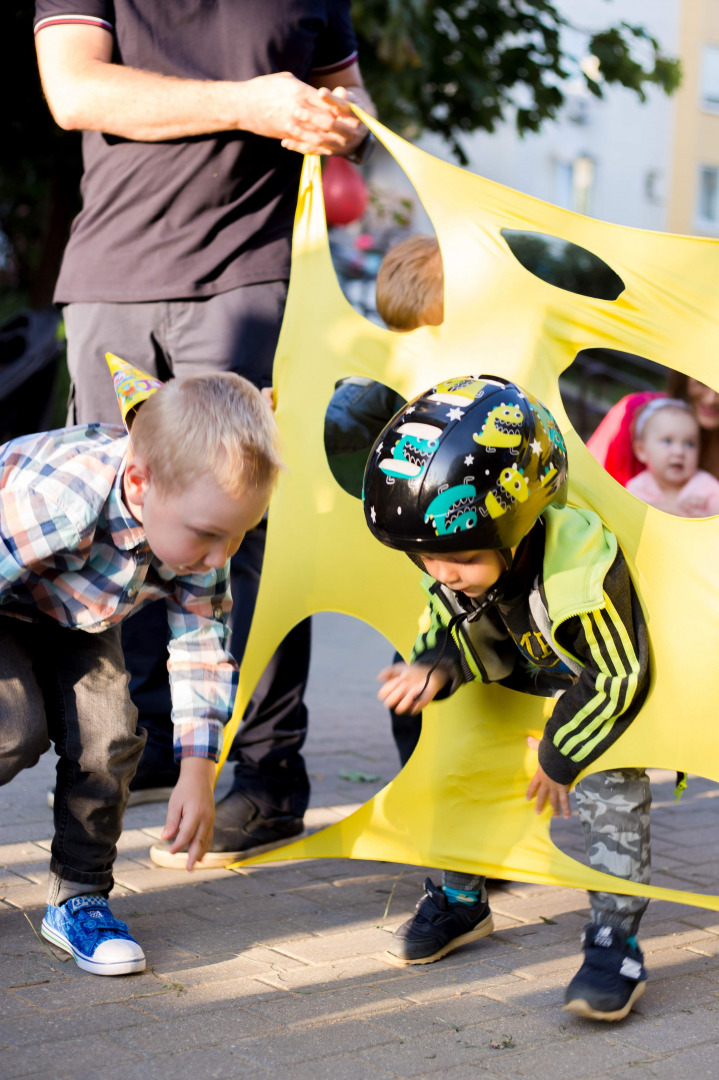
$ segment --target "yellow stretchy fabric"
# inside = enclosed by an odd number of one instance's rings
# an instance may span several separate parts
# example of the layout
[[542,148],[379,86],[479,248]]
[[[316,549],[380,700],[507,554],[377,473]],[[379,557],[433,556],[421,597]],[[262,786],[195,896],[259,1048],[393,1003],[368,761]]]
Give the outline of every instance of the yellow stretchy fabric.
[[[636,501],[597,464],[573,430],[562,405],[557,378],[581,349],[602,346],[636,353],[716,385],[716,351],[719,340],[719,242],[646,232],[586,218],[501,186],[436,159],[362,115],[407,174],[434,224],[444,261],[446,299],[444,325],[401,335],[369,323],[346,302],[337,282],[328,247],[318,158],[305,160],[296,219],[289,297],[275,364],[278,421],[286,466],[271,506],[264,571],[234,714],[226,732],[225,757],[255,684],[278,643],[304,616],[323,611],[343,612],[369,622],[407,656],[423,605],[418,572],[406,557],[381,546],[365,527],[361,503],[339,487],[329,469],[323,445],[324,414],[338,378],[365,375],[390,386],[409,399],[444,377],[490,372],[514,379],[548,405],[566,437],[570,466],[570,502],[594,509],[619,538],[646,611],[652,647],[652,686],[644,709],[628,731],[589,771],[641,766],[683,770],[719,780],[719,730],[712,682],[719,650],[719,521],[673,518]],[[719,898],[637,885],[592,871],[559,851],[549,837],[550,812],[538,816],[524,796],[537,760],[526,744],[527,733],[540,734],[549,703],[494,686],[469,685],[447,701],[427,708],[418,749],[402,772],[376,796],[342,822],[242,865],[292,858],[339,857],[406,862],[518,880],[649,895],[719,910]],[[615,302],[588,298],[549,285],[525,270],[511,253],[500,231],[505,228],[550,234],[588,249],[612,267],[626,285]],[[337,672],[337,714],[342,715],[341,672]]]

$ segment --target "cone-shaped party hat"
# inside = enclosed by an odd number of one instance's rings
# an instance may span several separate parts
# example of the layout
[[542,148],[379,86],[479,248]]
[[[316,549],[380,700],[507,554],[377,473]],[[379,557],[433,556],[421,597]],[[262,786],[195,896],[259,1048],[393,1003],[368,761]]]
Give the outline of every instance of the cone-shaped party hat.
[[113,354],[108,352],[105,356],[112,375],[114,387],[124,424],[129,431],[136,408],[163,385],[161,381],[125,361]]

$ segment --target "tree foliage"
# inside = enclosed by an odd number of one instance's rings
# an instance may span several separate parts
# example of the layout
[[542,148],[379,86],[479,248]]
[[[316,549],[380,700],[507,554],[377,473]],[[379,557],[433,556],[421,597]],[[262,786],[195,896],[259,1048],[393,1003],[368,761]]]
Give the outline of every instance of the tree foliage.
[[440,134],[463,165],[467,163],[460,136],[481,129],[492,132],[497,124],[513,116],[519,133],[538,130],[544,121],[556,117],[565,99],[562,84],[575,75],[583,77],[590,92],[601,99],[607,85],[624,85],[645,101],[647,86],[656,85],[669,94],[680,84],[680,62],[663,54],[659,41],[641,27],[622,22],[586,36],[588,53],[600,60],[600,79],[584,73],[564,49],[562,30],[573,26],[549,0],[448,0],[440,5],[428,0],[353,0],[352,14],[360,42],[360,58],[365,81],[377,104],[379,117],[390,127],[412,137],[425,129]]
[[[566,21],[549,0],[449,0],[440,6],[430,0],[353,0],[352,13],[360,44],[360,64],[383,123],[412,138],[426,129],[443,136],[460,162],[466,163],[461,137],[478,129],[491,131],[502,121],[513,117],[519,132],[533,131],[558,114],[564,99],[562,85],[577,72],[560,39]],[[32,31],[33,5],[27,0],[6,0],[4,15],[5,51],[13,61],[0,67],[5,116],[0,163],[0,286],[25,292],[38,304],[48,301],[71,214],[77,207],[80,166],[79,137],[57,129],[42,98],[34,53]],[[588,48],[600,61],[600,81],[585,76],[589,90],[600,98],[608,84],[621,84],[644,99],[647,86],[655,85],[670,93],[679,83],[679,63],[662,54],[659,43],[640,27],[619,23],[589,37]]]

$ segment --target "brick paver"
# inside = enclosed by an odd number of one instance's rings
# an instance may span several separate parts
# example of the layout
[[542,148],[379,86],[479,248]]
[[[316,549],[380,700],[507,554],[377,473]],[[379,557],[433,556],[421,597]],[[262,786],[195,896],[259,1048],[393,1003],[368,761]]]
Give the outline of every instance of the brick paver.
[[[3,1080],[260,1080],[374,1080],[421,1077],[556,1080],[674,1080],[675,1076],[719,1078],[719,913],[662,902],[651,903],[641,931],[651,981],[636,1011],[621,1025],[598,1025],[561,1012],[564,985],[579,963],[579,935],[589,912],[586,894],[568,889],[505,883],[491,889],[496,933],[434,965],[408,968],[391,963],[383,953],[390,933],[411,911],[427,871],[423,868],[334,860],[280,864],[237,872],[207,871],[190,875],[154,868],[147,851],[162,824],[162,807],[149,806],[130,809],[119,850],[113,908],[132,928],[147,953],[148,971],[126,978],[97,978],[83,972],[34,935],[42,919],[51,819],[44,797],[53,780],[54,759],[47,754],[36,768],[0,791],[0,1075]],[[316,619],[307,759],[313,778],[313,804],[307,820],[315,827],[338,819],[372,794],[398,769],[385,713],[375,700],[374,674],[392,655],[389,646],[368,628],[338,615]],[[667,773],[654,775],[653,841],[655,882],[696,891],[719,891],[719,790],[707,781],[695,778],[679,807],[673,803],[673,777]],[[553,838],[563,850],[584,859],[577,818],[553,826]],[[361,783],[342,780],[339,772],[353,769],[382,776],[382,782]]]

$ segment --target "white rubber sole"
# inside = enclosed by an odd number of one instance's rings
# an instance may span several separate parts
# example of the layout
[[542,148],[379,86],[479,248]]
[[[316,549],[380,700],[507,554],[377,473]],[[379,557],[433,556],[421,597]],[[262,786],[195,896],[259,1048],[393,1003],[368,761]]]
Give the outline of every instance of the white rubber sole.
[[431,956],[415,959],[405,959],[394,954],[387,950],[386,957],[391,963],[404,966],[426,964],[437,961],[455,949],[459,947],[489,935],[494,930],[492,914],[491,913],[471,931],[455,938]]
[[626,1004],[622,1009],[605,1013],[593,1009],[585,999],[579,998],[565,1004],[563,1010],[580,1017],[609,1022],[617,1021],[623,1019],[628,1015],[636,1001],[643,995],[646,985],[646,981],[640,981],[636,986],[631,996]]
[[101,963],[75,949],[65,937],[43,920],[41,927],[41,934],[55,946],[70,954],[80,968],[97,975],[117,975],[132,974],[144,971],[146,966],[146,960],[144,956],[135,960],[112,963]]
[[[208,851],[202,859],[195,863],[194,869],[203,870],[224,869],[233,863],[288,845],[309,835],[309,831],[305,830],[297,835],[241,851],[219,852]],[[153,844],[150,849],[150,859],[157,866],[168,869],[187,870],[187,851],[182,851],[172,854],[164,844]]]

